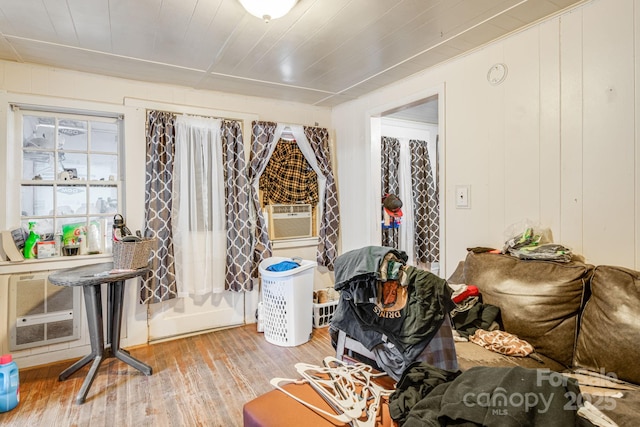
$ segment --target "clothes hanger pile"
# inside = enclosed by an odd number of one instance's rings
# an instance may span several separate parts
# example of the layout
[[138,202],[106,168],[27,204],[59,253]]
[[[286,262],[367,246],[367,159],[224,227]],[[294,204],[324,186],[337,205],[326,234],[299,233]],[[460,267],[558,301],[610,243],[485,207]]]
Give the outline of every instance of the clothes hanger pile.
[[[383,397],[388,397],[394,390],[386,389],[372,381],[372,378],[385,376],[385,373],[375,373],[371,366],[361,363],[347,364],[340,360],[333,357],[328,357],[323,360],[324,367],[303,363],[299,363],[294,366],[303,379],[298,380],[282,378],[273,378],[270,382],[273,386],[295,400],[318,413],[331,418],[339,422],[359,427],[374,427],[381,405]],[[336,411],[337,415],[330,413],[311,404],[294,395],[281,386],[288,383],[301,384],[309,384]]]

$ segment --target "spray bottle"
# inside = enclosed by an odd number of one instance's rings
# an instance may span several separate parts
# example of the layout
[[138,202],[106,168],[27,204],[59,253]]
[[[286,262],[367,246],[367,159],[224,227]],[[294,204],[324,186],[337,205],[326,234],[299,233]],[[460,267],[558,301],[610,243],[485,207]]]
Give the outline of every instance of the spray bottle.
[[30,220],[29,225],[29,234],[25,242],[24,251],[24,259],[35,259],[37,254],[36,252],[37,248],[37,244],[40,240],[40,236],[35,232],[35,228],[36,222]]

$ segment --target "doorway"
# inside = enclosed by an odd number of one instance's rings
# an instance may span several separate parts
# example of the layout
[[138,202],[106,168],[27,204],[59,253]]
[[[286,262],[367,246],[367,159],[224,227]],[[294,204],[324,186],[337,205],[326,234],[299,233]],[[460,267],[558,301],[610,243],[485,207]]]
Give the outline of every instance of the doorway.
[[[438,275],[445,271],[442,257],[444,253],[444,216],[443,133],[443,90],[434,90],[421,96],[393,105],[389,105],[370,115],[371,126],[370,131],[372,150],[372,182],[382,183],[377,186],[381,201],[390,187],[402,201],[403,207],[399,226],[393,221],[389,225],[389,216],[380,204],[380,214],[375,233],[374,241],[405,251],[409,257],[408,263],[433,272]],[[389,167],[389,162],[395,163],[395,167]],[[389,155],[390,149],[395,151]],[[388,234],[393,232],[393,238]]]

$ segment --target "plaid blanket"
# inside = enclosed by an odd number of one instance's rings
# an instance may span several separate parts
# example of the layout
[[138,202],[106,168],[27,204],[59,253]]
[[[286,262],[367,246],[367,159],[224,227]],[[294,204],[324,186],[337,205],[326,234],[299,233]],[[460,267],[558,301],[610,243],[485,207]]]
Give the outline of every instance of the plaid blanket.
[[455,348],[455,343],[453,336],[450,319],[447,315],[438,331],[418,358],[417,361],[423,361],[443,370],[456,371],[458,370],[457,356]]
[[317,175],[306,160],[297,143],[281,140],[277,144],[265,170],[259,180],[259,189],[263,191],[263,205],[265,206],[271,203],[279,204],[306,203],[316,206],[319,200],[318,190]]

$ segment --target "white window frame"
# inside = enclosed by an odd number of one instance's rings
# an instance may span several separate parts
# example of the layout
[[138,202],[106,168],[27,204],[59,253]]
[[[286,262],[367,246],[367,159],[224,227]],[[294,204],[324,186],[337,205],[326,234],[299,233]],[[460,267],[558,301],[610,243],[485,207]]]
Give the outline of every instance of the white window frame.
[[[91,111],[29,105],[21,106],[17,104],[11,104],[14,116],[15,149],[19,151],[16,173],[19,185],[17,191],[18,198],[15,209],[15,213],[24,229],[30,220],[36,221],[46,219],[54,220],[54,232],[60,231],[60,221],[66,218],[84,218],[88,226],[91,219],[100,218],[101,226],[100,247],[100,254],[111,254],[110,239],[106,238],[111,234],[110,224],[113,220],[114,213],[97,213],[87,209],[87,213],[59,214],[55,211],[50,215],[22,215],[22,188],[26,186],[49,186],[53,188],[54,206],[56,205],[57,188],[61,186],[84,187],[87,199],[85,203],[89,206],[90,189],[98,187],[110,187],[116,189],[117,199],[115,211],[121,213],[124,209],[123,191],[124,161],[124,122],[122,114],[106,113]],[[118,127],[117,134],[117,176],[106,180],[84,180],[62,181],[56,175],[54,180],[44,180],[40,181],[24,179],[23,174],[24,151],[39,151],[23,147],[23,116],[53,117],[56,125],[60,119],[82,120],[87,122],[87,150],[66,150],[57,146],[58,131],[54,132],[57,140],[52,149],[46,149],[40,151],[52,152],[56,160],[59,152],[87,154],[87,164],[91,164],[90,155],[113,154],[91,149],[91,122],[104,122],[115,123]]]

